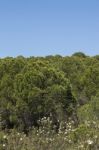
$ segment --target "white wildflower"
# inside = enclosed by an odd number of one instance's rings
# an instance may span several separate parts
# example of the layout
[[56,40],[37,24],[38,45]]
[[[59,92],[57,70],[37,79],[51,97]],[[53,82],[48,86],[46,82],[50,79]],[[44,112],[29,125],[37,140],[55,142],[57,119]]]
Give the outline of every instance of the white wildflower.
[[21,141],[24,139],[20,138],[20,142]]
[[69,125],[71,125],[70,121],[68,124]]
[[21,133],[17,133],[18,137],[20,134]]
[[70,131],[71,131],[71,129],[67,129]]
[[64,141],[65,140],[68,138],[64,137]]
[[71,143],[73,141],[70,140],[67,142]]
[[68,132],[66,130],[64,134],[67,134]]
[[2,137],[5,139],[8,137],[5,135]]
[[96,139],[99,137],[96,135],[93,137]]
[[3,148],[4,147],[7,145],[3,144]]
[[93,141],[91,140],[87,140],[87,142],[89,145],[93,144]]
[[83,148],[85,146],[81,144],[79,147],[79,148]]

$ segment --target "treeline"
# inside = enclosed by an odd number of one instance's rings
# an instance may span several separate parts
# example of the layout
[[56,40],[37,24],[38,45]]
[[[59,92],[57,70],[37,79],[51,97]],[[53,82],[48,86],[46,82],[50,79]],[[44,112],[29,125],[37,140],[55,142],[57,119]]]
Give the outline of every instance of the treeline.
[[1,130],[15,128],[21,131],[29,132],[27,131],[34,126],[39,127],[40,125],[38,121],[45,117],[49,117],[52,121],[52,126],[56,125],[56,131],[59,125],[59,122],[63,121],[67,121],[71,118],[75,123],[76,127],[80,122],[84,122],[85,119],[89,120],[90,119],[99,119],[99,60],[99,55],[92,57],[87,56],[80,52],[73,54],[70,58],[69,56],[63,57],[59,55],[53,56],[24,58],[23,56],[19,56],[15,58],[9,57],[4,58],[0,59],[0,126]]

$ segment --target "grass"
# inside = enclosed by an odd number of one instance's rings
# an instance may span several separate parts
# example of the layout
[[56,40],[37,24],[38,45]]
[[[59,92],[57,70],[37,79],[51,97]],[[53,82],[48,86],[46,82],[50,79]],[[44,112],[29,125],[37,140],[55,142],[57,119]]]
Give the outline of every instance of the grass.
[[20,132],[14,129],[10,130],[0,131],[0,150],[98,150],[99,148],[99,132],[98,134],[99,128],[99,122],[97,121],[86,121],[84,124],[80,124],[79,126],[75,128],[73,122],[73,121],[67,123],[65,122],[60,122],[60,126],[57,132],[56,131],[54,126],[52,129],[46,117],[42,122],[43,126],[42,126],[38,129],[34,127],[31,129],[27,135],[23,132]]

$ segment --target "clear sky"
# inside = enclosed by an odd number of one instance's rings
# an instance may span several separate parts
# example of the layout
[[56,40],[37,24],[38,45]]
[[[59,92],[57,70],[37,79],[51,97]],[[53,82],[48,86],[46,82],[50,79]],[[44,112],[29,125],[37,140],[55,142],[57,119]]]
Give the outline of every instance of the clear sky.
[[0,0],[0,57],[13,56],[21,55],[26,56],[40,56],[60,54],[61,55],[70,55],[75,52],[80,51],[87,53],[85,54],[94,55],[99,54],[99,0]]

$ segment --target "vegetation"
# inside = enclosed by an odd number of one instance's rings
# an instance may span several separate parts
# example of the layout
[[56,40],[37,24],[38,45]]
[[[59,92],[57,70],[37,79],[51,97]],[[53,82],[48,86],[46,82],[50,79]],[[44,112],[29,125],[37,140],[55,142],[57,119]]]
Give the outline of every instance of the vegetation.
[[23,56],[19,56],[15,58],[9,57],[4,58],[0,59],[0,150],[47,150],[45,149],[52,150],[98,150],[99,148],[99,88],[99,62],[98,55],[93,57],[87,56],[81,52],[77,52],[70,57],[63,57],[59,55],[53,56],[24,58]]

